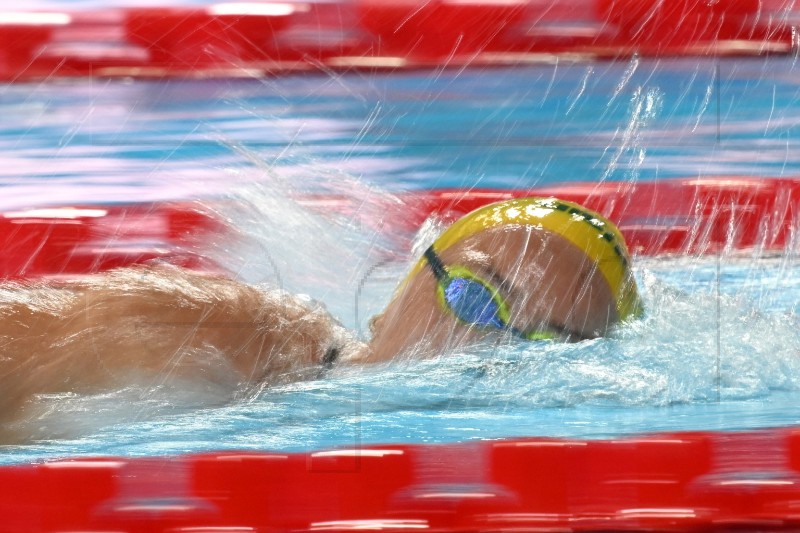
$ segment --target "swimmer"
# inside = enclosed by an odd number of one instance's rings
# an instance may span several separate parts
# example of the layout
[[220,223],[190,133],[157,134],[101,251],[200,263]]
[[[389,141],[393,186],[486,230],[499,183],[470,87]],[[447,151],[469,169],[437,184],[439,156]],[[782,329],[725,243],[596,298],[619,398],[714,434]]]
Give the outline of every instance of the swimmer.
[[240,389],[317,376],[319,369],[335,364],[383,361],[399,356],[428,357],[492,337],[528,340],[557,339],[573,341],[605,335],[613,325],[637,314],[641,309],[624,240],[616,227],[600,215],[572,203],[551,199],[525,198],[496,203],[470,213],[453,224],[426,250],[382,313],[371,321],[372,339],[361,343],[318,305],[299,296],[168,266],[138,266],[97,274],[79,282],[9,283],[0,287],[0,441],[19,440],[13,429],[36,394],[90,394],[126,387],[135,375],[139,381],[179,378],[216,380]]

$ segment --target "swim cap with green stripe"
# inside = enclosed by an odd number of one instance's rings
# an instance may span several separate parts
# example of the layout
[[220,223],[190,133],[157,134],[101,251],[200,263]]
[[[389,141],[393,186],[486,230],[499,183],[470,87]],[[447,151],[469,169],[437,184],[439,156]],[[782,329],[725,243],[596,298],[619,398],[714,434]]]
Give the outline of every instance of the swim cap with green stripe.
[[[630,275],[629,267],[630,257],[623,237],[616,225],[601,215],[574,203],[553,198],[520,198],[495,203],[482,207],[462,217],[442,233],[433,245],[434,250],[440,253],[464,239],[481,231],[505,225],[526,225],[549,231],[562,237],[580,249],[597,267],[602,274],[615,298],[617,312],[620,320],[639,315],[642,308],[636,285]],[[425,260],[420,260],[411,272],[409,279],[423,268]]]

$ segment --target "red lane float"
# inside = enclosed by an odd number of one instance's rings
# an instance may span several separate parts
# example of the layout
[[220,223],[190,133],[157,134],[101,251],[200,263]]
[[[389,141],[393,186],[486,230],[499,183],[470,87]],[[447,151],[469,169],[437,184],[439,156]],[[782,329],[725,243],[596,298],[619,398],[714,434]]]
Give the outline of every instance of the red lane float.
[[785,0],[738,0],[716,1],[678,0],[433,0],[342,0],[330,2],[232,2],[198,6],[105,9],[100,11],[42,12],[11,12],[7,8],[0,10],[0,79],[14,81],[70,76],[162,77],[167,76],[259,76],[298,71],[325,72],[352,68],[385,69],[454,66],[516,65],[552,59],[553,53],[583,59],[625,57],[635,53],[648,56],[789,54],[798,51],[793,27],[800,19],[795,6]]
[[40,208],[0,213],[0,279],[19,279],[71,277],[154,260],[160,260],[199,270],[218,270],[215,266],[201,255],[203,243],[225,231],[223,224],[191,203],[165,203],[157,204]]
[[[409,231],[415,231],[431,214],[450,221],[485,204],[516,197],[533,196],[553,196],[582,204],[605,215],[619,226],[632,252],[641,255],[674,254],[701,254],[741,250],[780,251],[795,244],[795,234],[800,224],[800,179],[789,178],[773,179],[750,177],[698,178],[657,181],[586,183],[561,184],[524,190],[498,190],[480,189],[419,191],[400,194],[398,204],[387,206],[394,224],[404,224]],[[354,200],[342,197],[314,196],[300,200],[308,207],[326,211],[334,211],[344,216],[359,217],[364,210]],[[375,220],[360,220],[365,225],[376,224]]]
[[[619,225],[633,253],[643,255],[670,254],[698,254],[748,250],[777,252],[796,245],[796,231],[800,225],[800,179],[772,179],[740,177],[711,179],[677,179],[654,182],[623,183],[619,182],[565,184],[524,190],[439,190],[407,192],[391,197],[390,205],[380,211],[381,219],[366,218],[360,202],[346,196],[312,195],[298,199],[299,203],[311,209],[351,218],[366,226],[378,229],[389,215],[397,227],[413,232],[432,214],[449,221],[487,203],[522,196],[554,196],[583,204],[602,213]],[[198,269],[221,270],[202,257],[203,244],[226,231],[225,224],[192,202],[119,206],[57,207],[0,213],[0,279],[48,277],[72,277],[156,259]]]
[[800,429],[779,429],[747,432],[715,432],[667,433],[609,440],[522,439],[437,445],[386,445],[303,453],[224,453],[131,459],[84,459],[0,467],[0,532],[191,532],[340,531],[458,532],[473,531],[787,531],[800,529]]

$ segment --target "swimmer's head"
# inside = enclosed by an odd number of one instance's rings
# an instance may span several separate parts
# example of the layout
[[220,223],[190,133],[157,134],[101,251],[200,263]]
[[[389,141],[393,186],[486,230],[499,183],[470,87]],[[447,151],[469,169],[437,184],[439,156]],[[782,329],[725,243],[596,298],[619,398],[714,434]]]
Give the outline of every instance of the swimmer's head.
[[373,321],[372,358],[385,359],[416,347],[427,352],[435,352],[497,332],[531,340],[553,338],[573,340],[604,335],[612,325],[640,313],[641,306],[630,268],[630,258],[622,235],[614,224],[600,215],[576,204],[551,198],[522,198],[491,204],[466,215],[447,229],[425,253],[402,284],[384,313]]

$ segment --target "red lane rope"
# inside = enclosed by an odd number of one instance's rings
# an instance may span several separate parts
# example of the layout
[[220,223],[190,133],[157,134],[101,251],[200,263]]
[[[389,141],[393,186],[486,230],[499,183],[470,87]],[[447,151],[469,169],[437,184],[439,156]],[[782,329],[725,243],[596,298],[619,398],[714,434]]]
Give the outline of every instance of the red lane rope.
[[636,54],[651,56],[788,54],[797,52],[793,26],[800,18],[784,0],[673,1],[609,0],[444,0],[418,1],[357,0],[348,2],[222,3],[199,7],[133,8],[63,12],[13,12],[6,8],[0,11],[0,80],[19,81],[65,76],[161,77],[168,76],[260,76],[299,71],[324,71],[360,68],[387,69],[475,65],[515,65],[552,60],[553,55],[587,59],[624,57]]
[[738,433],[710,432],[666,433],[610,440],[522,439],[440,445],[388,445],[305,453],[224,453],[138,459],[85,459],[49,462],[43,464],[0,467],[0,531],[187,532],[324,531],[354,532],[359,531],[626,531],[797,530],[800,524],[797,506],[800,492],[800,429],[775,429]]
[[[632,252],[639,255],[679,254],[698,254],[749,250],[779,252],[797,245],[796,231],[800,225],[800,179],[784,178],[726,177],[722,178],[684,179],[631,183],[617,182],[564,184],[524,190],[444,189],[401,193],[393,204],[377,214],[363,209],[359,201],[346,196],[308,195],[298,200],[303,206],[326,213],[351,218],[363,226],[378,229],[388,219],[411,235],[432,214],[448,222],[489,202],[524,196],[554,196],[582,204],[604,214],[619,226]],[[157,203],[153,204],[49,208],[0,213],[0,279],[76,276],[157,259],[192,268],[220,270],[202,258],[203,244],[226,230],[224,223],[192,203]]]
[[[456,189],[411,192],[398,195],[402,203],[390,217],[393,223],[403,224],[412,232],[428,217],[435,214],[447,222],[490,202],[525,196],[552,196],[582,204],[603,214],[618,225],[633,253],[641,255],[680,254],[701,254],[754,249],[765,251],[780,251],[797,244],[795,234],[800,224],[800,179],[790,178],[775,179],[731,176],[716,178],[690,179],[674,179],[659,181],[584,183],[563,184],[522,190]],[[356,217],[362,211],[354,201],[344,197],[310,196],[300,201],[311,207]],[[366,225],[377,221],[361,220]]]
[[225,231],[224,224],[191,203],[163,203],[157,204],[38,208],[0,213],[0,279],[17,279],[77,277],[96,272],[156,260],[160,260],[198,270],[218,270],[210,261],[202,257],[203,244],[213,237]]

